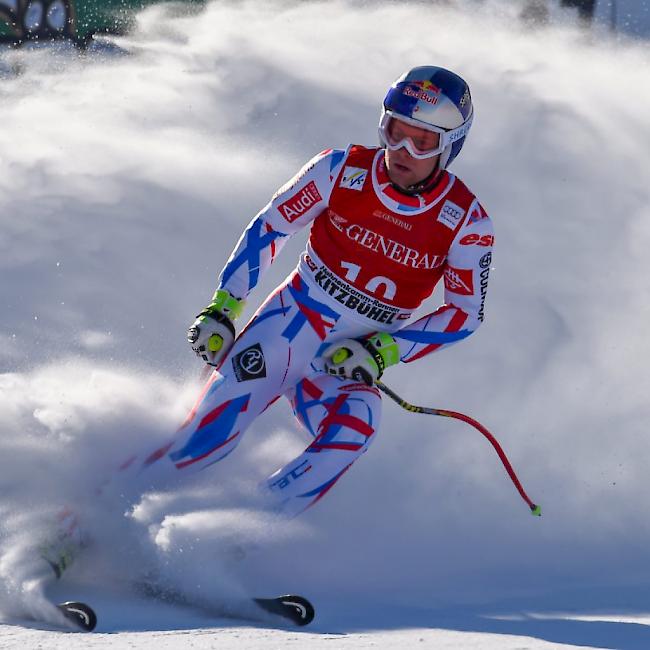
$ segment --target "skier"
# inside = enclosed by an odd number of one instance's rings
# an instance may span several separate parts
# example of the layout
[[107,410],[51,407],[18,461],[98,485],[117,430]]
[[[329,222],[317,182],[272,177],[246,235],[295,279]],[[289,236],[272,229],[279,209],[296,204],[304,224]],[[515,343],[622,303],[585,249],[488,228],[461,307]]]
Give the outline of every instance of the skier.
[[[385,95],[379,126],[380,147],[349,146],[346,150],[327,149],[310,160],[250,222],[220,274],[214,297],[189,329],[187,337],[196,355],[215,368],[198,402],[174,438],[143,461],[143,466],[159,463],[180,474],[203,469],[231,454],[250,423],[282,394],[289,398],[298,419],[313,439],[303,453],[270,476],[263,489],[277,496],[277,508],[292,517],[320,500],[370,445],[380,425],[381,397],[373,383],[392,364],[412,362],[468,337],[482,323],[494,235],[490,219],[471,191],[447,169],[462,148],[474,117],[469,85],[456,74],[440,67],[426,66],[411,69],[396,80]],[[311,225],[310,239],[296,269],[265,301],[238,337],[234,325],[247,297],[291,235]],[[430,294],[443,278],[446,302],[435,311],[412,322],[413,313]]]
[[[379,127],[380,147],[349,146],[346,150],[328,149],[311,159],[250,222],[220,274],[216,293],[188,330],[188,340],[197,356],[215,368],[196,404],[176,434],[161,447],[126,461],[120,471],[153,487],[216,464],[232,452],[251,423],[280,396],[286,396],[312,440],[304,452],[271,475],[262,485],[275,510],[294,517],[321,499],[373,442],[381,420],[381,396],[374,384],[391,365],[416,361],[468,337],[482,323],[494,235],[490,219],[471,191],[447,169],[462,149],[474,116],[469,87],[461,77],[441,67],[425,66],[412,69],[394,81],[384,98]],[[295,271],[267,298],[238,337],[234,323],[243,311],[245,300],[291,235],[311,225],[310,239]],[[413,313],[443,279],[445,304],[415,321]],[[59,550],[49,563],[62,569]]]

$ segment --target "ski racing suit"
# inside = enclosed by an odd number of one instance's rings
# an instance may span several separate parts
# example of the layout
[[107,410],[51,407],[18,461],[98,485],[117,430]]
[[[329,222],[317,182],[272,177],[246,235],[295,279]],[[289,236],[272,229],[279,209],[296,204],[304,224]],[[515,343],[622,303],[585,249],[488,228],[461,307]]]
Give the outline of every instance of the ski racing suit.
[[[409,363],[460,341],[475,331],[484,318],[484,306],[494,237],[490,219],[473,194],[452,174],[444,170],[432,190],[411,196],[396,190],[386,174],[383,149],[351,145],[345,150],[326,150],[309,161],[250,222],[222,271],[217,286],[244,300],[290,236],[311,224],[310,240],[294,272],[267,298],[243,330],[219,369],[214,371],[185,422],[168,443],[144,457],[132,460],[141,473],[156,465],[163,473],[179,475],[207,468],[232,453],[249,425],[282,394],[290,400],[296,416],[313,440],[302,454],[272,474],[261,488],[275,496],[274,508],[292,517],[320,500],[370,445],[380,425],[381,397],[376,387],[324,373],[320,353],[337,340],[364,336],[379,331],[389,332],[399,344],[401,362]],[[437,310],[412,322],[413,313],[444,279],[445,301]]]

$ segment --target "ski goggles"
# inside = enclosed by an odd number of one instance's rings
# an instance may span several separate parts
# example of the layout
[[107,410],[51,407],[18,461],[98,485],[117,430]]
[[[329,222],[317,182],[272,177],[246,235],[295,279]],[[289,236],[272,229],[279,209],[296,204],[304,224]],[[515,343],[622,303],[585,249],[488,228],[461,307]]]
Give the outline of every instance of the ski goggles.
[[[379,137],[389,150],[397,150],[404,147],[412,157],[418,159],[424,159],[431,158],[440,154],[449,146],[466,135],[470,128],[472,120],[472,115],[459,128],[447,130],[440,127],[425,124],[420,121],[396,114],[389,110],[385,110],[382,115],[379,126]],[[408,129],[400,128],[400,124],[408,125]]]

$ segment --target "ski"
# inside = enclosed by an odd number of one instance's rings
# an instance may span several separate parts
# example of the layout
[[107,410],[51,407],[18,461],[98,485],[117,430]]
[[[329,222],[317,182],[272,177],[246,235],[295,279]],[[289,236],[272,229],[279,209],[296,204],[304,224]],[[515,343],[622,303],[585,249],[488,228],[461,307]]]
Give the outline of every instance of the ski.
[[304,626],[309,624],[315,617],[315,611],[313,605],[305,597],[294,595],[287,595],[274,598],[254,598],[253,601],[263,609],[269,612],[280,616],[289,620],[299,626]]
[[59,611],[63,614],[65,618],[84,631],[91,632],[96,627],[97,621],[97,617],[93,609],[88,605],[82,602],[76,601],[67,601],[56,606]]
[[[213,614],[235,618],[255,618],[254,611],[249,614],[250,608],[245,606],[240,612],[236,606],[229,604],[209,603],[203,600],[196,600],[171,587],[150,582],[140,582],[135,585],[137,591],[142,595],[165,603],[195,608]],[[266,612],[282,618],[298,626],[305,626],[312,622],[315,616],[315,609],[307,598],[293,594],[267,598],[256,597],[248,599],[249,603]],[[91,606],[79,601],[67,601],[56,606],[66,619],[82,630],[90,632],[96,627],[97,617]],[[54,562],[44,557],[58,580],[69,563]]]
[[305,626],[312,622],[315,616],[315,609],[307,598],[297,595],[285,595],[277,597],[263,598],[259,597],[251,598],[239,607],[235,604],[229,603],[212,603],[202,599],[195,599],[169,586],[146,582],[135,585],[137,592],[148,598],[169,604],[192,608],[216,616],[245,619],[255,619],[255,610],[249,607],[249,603],[266,612],[282,618],[298,626]]

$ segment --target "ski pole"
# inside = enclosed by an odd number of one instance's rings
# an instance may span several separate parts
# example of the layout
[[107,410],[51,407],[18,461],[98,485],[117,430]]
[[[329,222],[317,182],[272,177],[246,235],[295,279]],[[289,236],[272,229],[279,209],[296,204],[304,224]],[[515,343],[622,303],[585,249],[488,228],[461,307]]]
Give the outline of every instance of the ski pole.
[[533,515],[537,516],[541,516],[541,507],[533,502],[527,495],[520,482],[505,453],[496,439],[482,424],[470,417],[461,413],[442,409],[418,406],[408,403],[382,382],[377,379],[374,383],[379,389],[393,400],[400,406],[409,412],[434,415],[453,418],[460,420],[472,426],[485,436],[492,445],[503,464],[514,485],[523,499],[529,507]]

